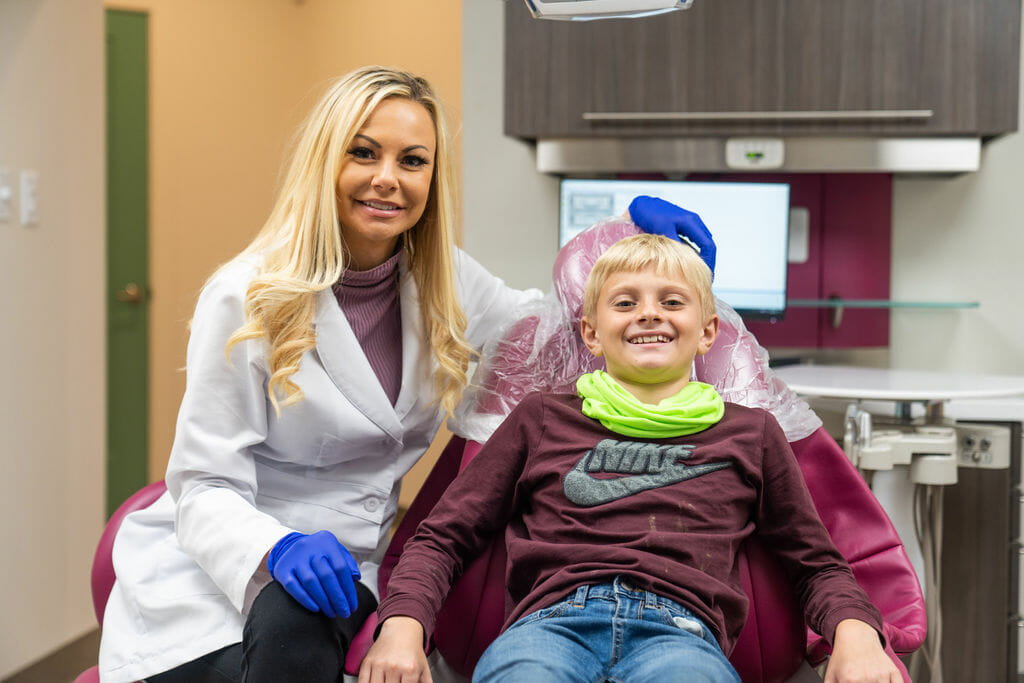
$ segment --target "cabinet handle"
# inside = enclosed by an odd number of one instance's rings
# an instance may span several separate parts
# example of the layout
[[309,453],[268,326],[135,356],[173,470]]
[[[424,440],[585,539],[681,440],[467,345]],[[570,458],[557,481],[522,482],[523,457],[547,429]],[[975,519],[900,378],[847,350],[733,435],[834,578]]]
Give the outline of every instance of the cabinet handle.
[[817,120],[834,121],[929,119],[935,114],[931,109],[909,110],[849,110],[827,111],[735,111],[713,112],[584,112],[582,116],[583,120],[602,122],[630,121],[809,121]]

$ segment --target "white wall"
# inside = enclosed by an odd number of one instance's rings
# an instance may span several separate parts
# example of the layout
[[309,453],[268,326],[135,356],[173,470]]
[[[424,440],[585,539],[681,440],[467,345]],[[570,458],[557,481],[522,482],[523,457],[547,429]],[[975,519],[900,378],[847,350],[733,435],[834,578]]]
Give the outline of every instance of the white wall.
[[104,193],[103,52],[103,12],[101,0],[1,0],[0,5],[0,166],[16,175],[24,169],[39,172],[39,225],[26,229],[18,223],[16,198],[14,221],[0,222],[0,312],[4,389],[0,394],[0,545],[4,552],[0,600],[0,679],[94,627],[89,586],[91,556],[103,522],[105,416]]
[[551,269],[558,246],[557,228],[559,189],[557,178],[536,173],[532,146],[503,136],[503,28],[504,2],[500,0],[463,0],[463,128],[463,236],[465,249],[491,271],[516,288],[539,287],[546,291],[550,288]]
[[[956,178],[898,179],[894,180],[892,297],[897,300],[950,301],[979,301],[979,309],[943,311],[897,310],[892,315],[890,352],[864,351],[823,352],[815,355],[824,362],[883,364],[904,368],[1000,374],[1024,374],[1024,306],[1019,292],[1024,288],[1024,185],[1024,135],[1015,132],[985,146],[981,171]],[[503,1],[497,0],[463,0],[465,248],[491,270],[513,285],[547,287],[557,239],[558,181],[537,173],[531,147],[502,136]]]
[[[892,314],[891,337],[892,363],[894,367],[960,372],[1024,375],[1024,177],[1024,134],[1017,132],[991,142],[984,146],[980,171],[953,179],[896,179],[893,189],[893,244],[892,295],[898,300],[979,301],[978,309],[935,312],[901,310]],[[1024,130],[1024,116],[1019,128]]]

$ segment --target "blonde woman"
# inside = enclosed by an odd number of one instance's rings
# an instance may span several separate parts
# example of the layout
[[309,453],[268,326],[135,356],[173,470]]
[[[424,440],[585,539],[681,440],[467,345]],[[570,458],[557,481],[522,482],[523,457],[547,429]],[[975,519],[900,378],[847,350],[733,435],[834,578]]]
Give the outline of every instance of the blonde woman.
[[440,104],[427,82],[409,73],[367,66],[333,82],[302,126],[284,183],[267,223],[249,246],[210,278],[200,295],[192,323],[187,360],[187,385],[166,477],[169,492],[149,508],[127,517],[113,547],[117,580],[106,608],[99,667],[104,681],[339,680],[349,641],[377,604],[376,560],[395,517],[400,479],[425,452],[444,415],[458,403],[473,352],[541,292],[512,290],[452,244],[454,201],[452,146]]

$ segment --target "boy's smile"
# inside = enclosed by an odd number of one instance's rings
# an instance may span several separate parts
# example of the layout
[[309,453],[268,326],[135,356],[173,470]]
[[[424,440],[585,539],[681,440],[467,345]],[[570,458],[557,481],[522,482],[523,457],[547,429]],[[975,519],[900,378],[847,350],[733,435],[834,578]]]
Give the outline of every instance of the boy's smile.
[[584,342],[594,355],[605,358],[608,373],[642,402],[654,404],[679,392],[689,382],[694,356],[707,353],[717,335],[718,319],[715,315],[705,321],[697,293],[689,283],[680,277],[666,277],[648,268],[637,272],[622,271],[611,274],[601,288],[592,320],[584,318],[581,324],[581,332]]

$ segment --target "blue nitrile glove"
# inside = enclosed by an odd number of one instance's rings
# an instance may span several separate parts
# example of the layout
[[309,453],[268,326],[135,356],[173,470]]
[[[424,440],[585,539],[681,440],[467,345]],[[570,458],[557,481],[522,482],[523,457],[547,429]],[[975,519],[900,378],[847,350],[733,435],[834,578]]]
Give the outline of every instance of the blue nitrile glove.
[[320,531],[310,535],[293,532],[280,539],[269,553],[267,564],[269,572],[299,603],[312,612],[322,611],[327,617],[346,617],[358,606],[354,582],[362,576],[353,557],[330,531]]
[[698,215],[659,198],[647,196],[638,196],[630,204],[629,213],[634,223],[647,233],[659,234],[686,242],[695,249],[714,274],[716,257],[716,246],[710,232]]

